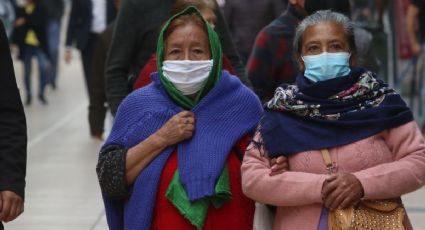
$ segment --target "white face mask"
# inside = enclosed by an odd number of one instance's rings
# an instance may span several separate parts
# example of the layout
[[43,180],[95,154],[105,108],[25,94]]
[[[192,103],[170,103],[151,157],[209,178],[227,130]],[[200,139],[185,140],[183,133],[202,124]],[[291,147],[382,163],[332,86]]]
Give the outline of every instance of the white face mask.
[[213,59],[209,60],[194,61],[188,60],[171,60],[163,61],[162,69],[164,77],[170,81],[183,95],[192,95],[200,91],[205,84],[211,71],[213,64]]

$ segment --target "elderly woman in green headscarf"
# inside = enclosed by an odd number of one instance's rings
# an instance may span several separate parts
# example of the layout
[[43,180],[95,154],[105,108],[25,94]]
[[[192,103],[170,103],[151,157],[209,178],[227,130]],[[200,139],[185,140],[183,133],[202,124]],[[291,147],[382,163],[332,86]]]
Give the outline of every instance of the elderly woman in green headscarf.
[[240,172],[241,159],[252,133],[263,112],[258,98],[235,77],[221,69],[221,50],[218,37],[212,28],[204,21],[196,8],[190,7],[169,19],[160,33],[157,49],[157,60],[158,72],[152,74],[152,83],[130,94],[120,106],[111,133],[100,152],[97,170],[105,205],[109,229],[251,229],[255,204],[244,196],[241,189]]

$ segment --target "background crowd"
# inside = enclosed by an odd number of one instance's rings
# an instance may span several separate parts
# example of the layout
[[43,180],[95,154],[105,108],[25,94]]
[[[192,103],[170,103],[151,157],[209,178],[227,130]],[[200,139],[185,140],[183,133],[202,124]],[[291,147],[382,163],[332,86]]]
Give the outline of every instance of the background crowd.
[[[80,51],[87,93],[90,103],[89,110],[90,132],[94,137],[101,138],[103,131],[103,121],[108,108],[114,115],[119,104],[133,86],[142,68],[146,66],[155,46],[156,29],[167,14],[166,6],[151,6],[140,3],[135,4],[133,8],[124,6],[118,23],[113,23],[120,3],[112,0],[85,1],[53,0],[0,0],[0,16],[4,23],[10,42],[17,47],[15,54],[23,63],[25,88],[24,103],[28,106],[32,104],[34,74],[32,70],[32,59],[36,57],[39,71],[37,97],[41,103],[47,105],[46,86],[56,89],[61,74],[58,70],[59,59],[63,58],[67,64],[71,62],[74,48]],[[421,58],[424,33],[424,4],[422,0],[374,1],[350,1],[329,1],[325,4],[312,1],[305,1],[307,6],[306,12],[311,13],[322,8],[332,8],[350,16],[357,24],[356,33],[359,52],[358,64],[371,69],[401,92],[414,111],[420,126],[425,118],[423,105],[423,58]],[[256,1],[221,0],[217,2],[215,16],[225,52],[230,65],[247,86],[251,87],[263,102],[271,97],[275,87],[283,83],[292,83],[298,70],[292,62],[291,37],[295,26],[304,16],[297,16],[297,12],[288,8],[288,1],[278,0]],[[145,14],[154,13],[155,23],[148,26],[141,20],[134,22],[132,13],[142,13],[134,8],[139,6],[144,7]],[[111,58],[105,60],[111,42]],[[112,37],[114,26],[118,32],[114,41]],[[149,7],[157,8],[165,11],[152,11]],[[99,49],[95,49],[96,43],[103,43]],[[111,83],[104,86],[103,78]],[[68,17],[62,17],[67,9]],[[138,37],[131,35],[136,32]],[[60,55],[59,50],[65,50]]]

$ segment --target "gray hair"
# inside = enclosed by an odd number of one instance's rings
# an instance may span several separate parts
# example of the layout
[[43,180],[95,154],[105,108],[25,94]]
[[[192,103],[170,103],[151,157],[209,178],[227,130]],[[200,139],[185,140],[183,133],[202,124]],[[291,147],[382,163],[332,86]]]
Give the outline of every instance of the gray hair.
[[294,51],[299,55],[301,55],[302,44],[303,40],[303,35],[305,31],[308,27],[316,25],[323,22],[333,22],[342,26],[347,36],[350,48],[350,53],[355,53],[356,49],[354,31],[354,24],[348,17],[343,14],[331,11],[332,10],[321,10],[305,18],[297,27],[294,39]]

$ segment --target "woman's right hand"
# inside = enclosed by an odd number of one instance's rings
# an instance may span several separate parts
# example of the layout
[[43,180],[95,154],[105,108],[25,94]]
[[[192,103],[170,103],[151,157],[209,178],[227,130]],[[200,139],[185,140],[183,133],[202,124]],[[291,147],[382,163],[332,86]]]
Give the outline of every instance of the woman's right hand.
[[364,190],[362,185],[359,179],[352,174],[348,173],[336,173],[329,176],[325,181],[322,188],[322,199],[325,207],[329,208],[331,210],[339,209],[343,209],[354,205],[360,201],[364,194]]
[[175,115],[162,126],[155,134],[160,140],[164,145],[168,146],[173,145],[187,139],[191,138],[193,134],[195,127],[195,116],[193,112],[188,111],[184,111]]
[[279,157],[271,159],[270,162],[271,169],[269,175],[272,176],[283,173],[284,172],[289,170],[289,166],[287,157],[283,156],[279,156]]

